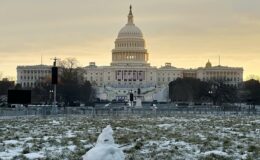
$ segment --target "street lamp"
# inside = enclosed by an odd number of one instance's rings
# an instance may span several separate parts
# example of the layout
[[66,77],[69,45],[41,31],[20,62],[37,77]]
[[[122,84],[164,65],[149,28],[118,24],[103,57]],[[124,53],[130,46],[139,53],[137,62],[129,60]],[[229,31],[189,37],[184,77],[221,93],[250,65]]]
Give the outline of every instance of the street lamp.
[[210,92],[208,92],[212,100],[213,105],[215,105],[214,102],[214,98],[216,95],[217,90],[218,88],[218,84],[212,84],[211,88],[212,89],[208,91]]
[[54,91],[53,90],[49,90],[49,102],[51,105],[52,96]]
[[214,103],[213,100],[213,92],[214,91],[210,90],[208,92],[212,101],[212,103]]

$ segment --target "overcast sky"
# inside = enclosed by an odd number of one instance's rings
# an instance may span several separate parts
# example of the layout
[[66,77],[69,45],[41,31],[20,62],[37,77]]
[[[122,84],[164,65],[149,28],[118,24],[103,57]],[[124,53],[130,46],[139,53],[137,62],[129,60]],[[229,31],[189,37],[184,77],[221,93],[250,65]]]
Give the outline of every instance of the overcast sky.
[[44,64],[51,64],[51,58],[55,56],[62,59],[69,57],[76,57],[82,66],[86,66],[90,61],[94,61],[99,65],[109,65],[111,61],[111,51],[114,47],[114,42],[120,29],[126,24],[130,4],[132,4],[135,24],[142,30],[146,42],[146,46],[150,55],[149,60],[152,66],[160,66],[167,62],[171,62],[175,67],[193,68],[204,66],[208,59],[216,66],[218,63],[218,56],[221,56],[221,65],[225,65],[237,67],[244,67],[246,77],[251,74],[260,75],[260,0],[11,0],[5,1],[1,0],[0,5],[0,71],[6,76],[12,76],[16,78],[16,65],[31,65],[40,64],[42,55]]

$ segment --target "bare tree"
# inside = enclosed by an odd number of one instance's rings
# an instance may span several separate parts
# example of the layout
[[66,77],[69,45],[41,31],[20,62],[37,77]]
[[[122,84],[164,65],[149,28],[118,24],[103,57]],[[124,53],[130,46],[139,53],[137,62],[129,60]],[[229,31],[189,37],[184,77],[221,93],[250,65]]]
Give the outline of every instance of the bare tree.
[[65,103],[67,104],[69,103],[73,103],[77,101],[89,102],[91,100],[92,88],[90,82],[85,81],[84,78],[84,72],[85,72],[84,68],[79,67],[79,62],[74,58],[67,58],[67,59],[60,61],[58,65],[60,70],[59,75],[58,95],[60,95]]
[[251,79],[255,80],[260,81],[260,76],[252,74],[246,77],[248,78],[245,79],[249,80],[253,80]]
[[5,78],[9,81],[14,81],[15,79],[15,77],[13,76],[6,76]]
[[79,67],[79,63],[77,59],[75,58],[65,58],[67,59],[58,62],[58,65],[62,68],[70,69],[71,70]]
[[4,73],[0,72],[0,80],[10,81],[14,81],[15,79],[15,77],[14,76],[10,76],[6,75],[8,76],[3,76],[3,74]]

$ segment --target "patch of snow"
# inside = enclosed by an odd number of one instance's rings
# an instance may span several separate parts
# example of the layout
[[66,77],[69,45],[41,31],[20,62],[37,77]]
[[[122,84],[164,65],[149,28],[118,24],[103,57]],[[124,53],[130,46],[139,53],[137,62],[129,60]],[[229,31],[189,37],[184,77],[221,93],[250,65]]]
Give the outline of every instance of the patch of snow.
[[80,140],[80,142],[85,143],[88,141],[86,140]]
[[66,137],[71,138],[75,137],[77,136],[73,133],[72,132],[70,129],[66,134]]
[[20,147],[16,147],[14,148],[13,148],[9,150],[9,149],[3,152],[0,152],[0,158],[6,160],[4,159],[8,159],[8,160],[13,158],[13,157],[17,156],[21,153],[23,149]]
[[217,150],[211,150],[213,151],[208,151],[202,154],[206,155],[205,156],[213,154],[226,157],[227,156],[229,155],[225,152]]
[[200,137],[201,140],[206,140],[207,138],[203,135],[200,133],[195,134]]
[[24,154],[25,157],[29,159],[35,159],[44,158],[44,156],[40,153],[33,152],[33,153]]
[[242,160],[243,158],[243,160],[247,159],[248,154],[247,156],[247,154],[243,154],[241,157]]
[[13,144],[14,145],[19,143],[19,141],[15,140],[7,140],[2,142],[4,142],[4,144]]
[[71,145],[67,147],[70,151],[74,152],[76,150],[77,146],[75,145]]
[[167,129],[173,126],[172,124],[158,124],[160,125],[156,125],[161,128]]
[[253,121],[250,122],[253,123],[260,124],[260,120],[255,120]]
[[60,122],[59,121],[53,120],[51,123],[54,125],[60,125]]

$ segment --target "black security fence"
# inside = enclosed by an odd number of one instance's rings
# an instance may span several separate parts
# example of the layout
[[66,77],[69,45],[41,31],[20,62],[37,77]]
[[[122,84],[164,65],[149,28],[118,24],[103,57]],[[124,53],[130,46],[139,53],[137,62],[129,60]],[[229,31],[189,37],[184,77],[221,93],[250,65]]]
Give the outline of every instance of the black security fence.
[[168,116],[172,116],[182,114],[189,114],[222,115],[260,115],[260,106],[228,106],[230,105],[222,106],[178,106],[171,104],[162,104],[150,106],[145,106],[141,108],[130,107],[128,106],[118,104],[116,105],[105,106],[85,107],[58,107],[48,106],[26,107],[4,108],[0,108],[0,117],[17,116],[17,117],[22,116],[43,116],[56,115],[60,116],[73,115],[85,115],[91,117],[117,117],[134,116],[147,117]]

